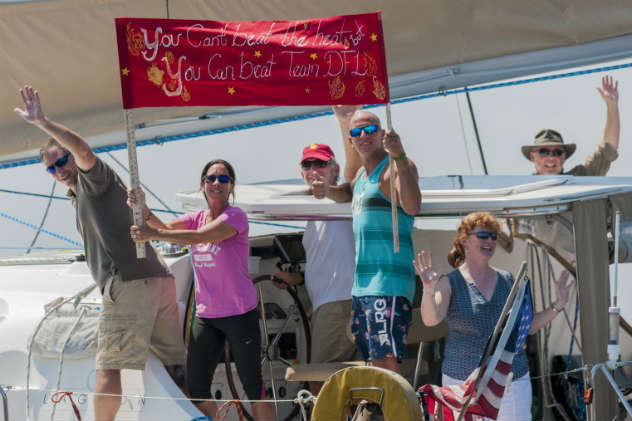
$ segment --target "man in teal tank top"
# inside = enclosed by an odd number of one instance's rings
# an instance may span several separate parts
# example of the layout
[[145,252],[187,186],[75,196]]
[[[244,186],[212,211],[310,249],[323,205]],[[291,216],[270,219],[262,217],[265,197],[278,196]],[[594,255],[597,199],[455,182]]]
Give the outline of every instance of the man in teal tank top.
[[[415,288],[414,269],[412,265],[414,253],[412,239],[413,217],[420,212],[421,197],[416,166],[406,155],[398,133],[381,129],[380,119],[374,114],[366,111],[359,111],[352,116],[347,124],[341,123],[346,155],[345,177],[353,181],[339,186],[322,186],[321,190],[313,189],[314,196],[318,198],[327,197],[338,202],[352,201],[353,225],[356,248],[356,263],[354,285],[352,291],[353,309],[351,326],[356,345],[366,360],[370,361],[372,365],[397,371],[397,363],[403,359],[408,328],[411,320],[411,305]],[[398,228],[400,247],[399,253],[394,253],[390,187],[391,180],[395,183],[395,190],[397,198]],[[347,170],[359,160],[362,165],[354,175]],[[389,156],[393,158],[394,168],[394,181],[389,175]]]

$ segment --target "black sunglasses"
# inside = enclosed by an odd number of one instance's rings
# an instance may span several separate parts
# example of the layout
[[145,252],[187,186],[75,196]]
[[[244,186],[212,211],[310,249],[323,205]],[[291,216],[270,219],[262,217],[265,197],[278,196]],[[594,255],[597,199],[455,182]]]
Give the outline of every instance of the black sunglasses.
[[551,155],[555,157],[560,157],[566,152],[562,149],[552,149],[552,150],[544,148],[542,148],[538,150],[539,155],[542,156],[547,156]]
[[54,174],[56,171],[56,167],[59,168],[63,167],[67,164],[69,157],[72,154],[68,153],[67,153],[54,162],[54,164],[47,167],[46,168],[49,173]]
[[363,130],[367,135],[374,133],[378,130],[378,126],[374,124],[373,124],[362,127],[354,128],[349,131],[351,137],[357,137],[361,135]]
[[486,240],[490,238],[494,241],[496,241],[498,236],[497,232],[495,232],[479,231],[481,232],[471,233],[468,235],[474,235],[478,238],[482,240]]
[[312,159],[314,160],[308,160],[302,161],[300,165],[303,170],[308,170],[312,168],[313,167],[319,169],[325,168],[328,164],[329,166],[329,161],[325,161],[317,159]]
[[212,175],[207,175],[203,180],[207,183],[214,183],[217,179],[220,183],[225,184],[229,182],[232,182],[232,178],[230,176],[223,174],[218,175],[220,176]]

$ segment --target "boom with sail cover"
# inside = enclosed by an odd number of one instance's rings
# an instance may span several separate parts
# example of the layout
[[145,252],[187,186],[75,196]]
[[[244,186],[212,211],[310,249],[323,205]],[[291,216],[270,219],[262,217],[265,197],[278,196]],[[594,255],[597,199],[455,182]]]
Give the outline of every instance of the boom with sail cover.
[[[473,2],[465,4],[456,0],[404,0],[393,2],[386,0],[297,0],[292,2],[273,0],[263,2],[224,0],[184,0],[168,3],[170,17],[178,19],[238,20],[305,19],[313,17],[364,13],[381,9],[392,99],[429,92],[586,64],[629,57],[632,38],[632,3],[622,0],[596,2],[588,0]],[[113,22],[116,16],[167,17],[166,3],[147,0],[128,2],[117,0],[59,0],[5,4],[0,7],[0,25],[2,68],[0,75],[0,97],[6,106],[0,110],[0,162],[9,162],[37,156],[35,152],[42,142],[41,135],[34,129],[24,126],[11,110],[17,106],[15,92],[26,83],[38,86],[50,101],[47,106],[51,117],[87,136],[94,147],[124,143],[125,137],[123,117],[120,111],[119,80]],[[319,108],[285,107],[281,109],[259,109],[243,108],[229,112],[220,108],[194,108],[145,109],[135,114],[135,121],[148,128],[136,131],[138,141],[174,134],[175,129],[181,134],[314,112]],[[204,115],[208,118],[172,127],[168,125],[152,125],[156,120],[193,115]]]

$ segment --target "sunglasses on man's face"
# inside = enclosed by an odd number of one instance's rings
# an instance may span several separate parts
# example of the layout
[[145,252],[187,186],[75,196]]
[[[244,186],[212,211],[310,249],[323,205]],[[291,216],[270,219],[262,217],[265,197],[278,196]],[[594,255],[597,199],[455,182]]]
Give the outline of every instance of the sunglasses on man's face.
[[54,164],[47,167],[46,168],[49,173],[53,174],[56,172],[56,168],[60,168],[65,166],[67,164],[70,154],[69,152],[54,162]]
[[301,168],[304,170],[310,170],[312,167],[317,169],[321,169],[326,167],[329,163],[328,161],[318,160],[320,159],[316,159],[312,160],[306,160],[301,162]]
[[550,149],[542,148],[538,150],[539,155],[542,156],[547,156],[551,155],[555,157],[560,157],[566,152],[562,149]]
[[373,124],[362,127],[354,128],[350,130],[350,133],[351,137],[357,137],[361,135],[363,130],[367,135],[374,133],[378,130],[378,126],[374,124]]
[[220,183],[225,184],[229,182],[232,182],[232,178],[230,176],[223,174],[221,174],[217,176],[215,175],[207,175],[204,180],[207,183],[213,184],[217,179]]
[[481,232],[471,233],[468,235],[474,235],[478,238],[482,240],[486,240],[490,238],[494,241],[496,241],[498,236],[497,232],[493,232],[479,231]]

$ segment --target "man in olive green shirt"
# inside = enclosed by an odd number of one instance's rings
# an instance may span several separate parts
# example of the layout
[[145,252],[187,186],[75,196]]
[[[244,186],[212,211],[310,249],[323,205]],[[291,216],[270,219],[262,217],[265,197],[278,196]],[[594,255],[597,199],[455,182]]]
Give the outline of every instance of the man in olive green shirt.
[[136,259],[135,246],[128,232],[133,220],[127,202],[127,189],[115,172],[95,155],[83,138],[73,131],[47,118],[42,109],[38,92],[28,85],[20,90],[25,110],[15,108],[16,114],[52,137],[40,150],[40,158],[46,169],[56,181],[66,185],[76,211],[76,223],[85,245],[86,261],[95,282],[99,287],[103,296],[99,320],[96,362],[96,376],[94,392],[94,419],[105,421],[115,419],[121,403],[121,369],[143,370],[150,348],[161,360],[174,378],[178,366],[184,366],[184,347],[176,304],[174,279],[168,268],[152,246],[148,245],[146,259]]
[[[612,162],[617,159],[620,133],[620,120],[618,104],[618,82],[613,80],[612,76],[603,76],[602,81],[602,87],[597,89],[605,103],[607,112],[603,138],[594,152],[585,159],[583,163],[577,165],[568,171],[564,171],[563,166],[565,161],[574,153],[576,148],[576,144],[565,144],[560,133],[550,129],[544,129],[537,133],[533,144],[522,146],[521,150],[524,156],[535,164],[536,175],[605,176],[609,169]],[[570,229],[572,225],[572,213],[564,212],[554,217],[550,216],[530,219],[529,224],[535,235],[539,240],[552,247],[569,263],[574,264],[575,260],[575,251],[573,235]]]
[[554,175],[563,174],[581,176],[605,176],[611,164],[618,156],[618,152],[620,132],[620,120],[618,102],[618,81],[614,81],[611,76],[603,76],[602,81],[602,87],[597,89],[605,103],[607,112],[603,138],[595,151],[582,163],[565,172],[563,168],[564,163],[576,150],[576,144],[565,144],[560,133],[554,130],[548,129],[542,130],[536,134],[533,145],[523,145],[521,149],[524,156],[535,164],[536,175]]

